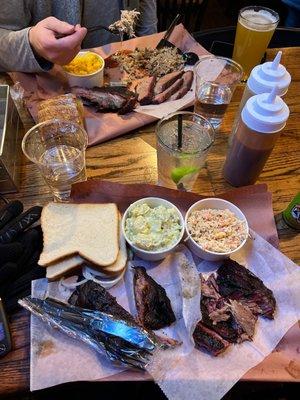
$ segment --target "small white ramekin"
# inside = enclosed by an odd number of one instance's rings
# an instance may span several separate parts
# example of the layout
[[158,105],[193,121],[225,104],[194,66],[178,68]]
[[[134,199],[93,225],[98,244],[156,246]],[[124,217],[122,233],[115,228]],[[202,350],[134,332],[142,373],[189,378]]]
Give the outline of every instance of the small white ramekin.
[[[249,233],[249,228],[248,223],[245,216],[241,210],[236,206],[230,202],[219,198],[208,198],[199,201],[193,204],[189,209],[186,214],[185,219],[185,229],[187,236],[186,242],[188,247],[194,254],[203,259],[210,261],[216,261],[221,260],[227,258],[234,253],[240,250],[245,244],[247,240]],[[192,211],[195,211],[203,209],[227,209],[234,213],[236,217],[245,222],[246,232],[245,238],[241,244],[235,249],[229,252],[225,253],[220,253],[207,250],[204,249],[194,240],[189,232],[187,222],[188,218]]]
[[[179,244],[183,237],[184,233],[184,219],[181,213],[177,207],[173,204],[165,199],[154,197],[149,197],[138,200],[130,205],[125,212],[122,219],[122,228],[124,236],[127,242],[135,254],[142,259],[152,261],[156,261],[164,259],[167,255],[171,253],[175,247]],[[177,212],[180,222],[182,228],[178,239],[175,243],[168,247],[162,250],[152,251],[145,250],[138,247],[129,240],[126,234],[125,227],[125,223],[129,213],[135,206],[142,203],[146,203],[151,207],[156,207],[162,205],[167,208],[173,208]]]
[[102,63],[102,67],[98,70],[90,74],[84,75],[80,75],[74,74],[69,72],[64,69],[64,71],[67,77],[70,88],[71,87],[77,86],[85,88],[101,87],[104,83],[104,72],[105,62],[103,58],[101,56],[94,52],[90,51],[80,51],[77,55],[81,55],[88,52],[94,54],[100,59]]

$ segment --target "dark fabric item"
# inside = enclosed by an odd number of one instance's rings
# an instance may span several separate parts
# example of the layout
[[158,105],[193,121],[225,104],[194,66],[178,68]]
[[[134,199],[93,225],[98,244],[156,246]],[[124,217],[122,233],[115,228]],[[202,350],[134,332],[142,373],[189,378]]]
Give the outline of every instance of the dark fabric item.
[[1,229],[14,218],[16,217],[23,212],[23,205],[20,201],[16,200],[8,203],[0,209],[0,229]]
[[14,262],[18,260],[21,256],[24,250],[24,246],[20,243],[16,242],[13,243],[1,245],[0,243],[0,269],[1,271],[1,266],[8,262]]
[[17,273],[17,266],[15,263],[9,262],[0,267],[0,297],[4,297],[4,294],[6,294],[8,285],[6,284],[11,281],[16,277]]
[[45,276],[45,269],[40,267],[38,264],[39,257],[43,246],[43,237],[41,227],[39,226],[33,228],[30,226],[39,219],[42,208],[38,206],[33,207],[23,213],[23,204],[19,201],[13,201],[4,206],[0,211],[0,242],[5,242],[0,244],[0,296],[7,312],[11,313],[17,309],[18,305],[17,300],[31,293],[31,281]]
[[0,232],[0,243],[4,244],[12,242],[15,238],[23,232],[40,219],[42,208],[38,206],[34,206],[15,218],[3,227]]

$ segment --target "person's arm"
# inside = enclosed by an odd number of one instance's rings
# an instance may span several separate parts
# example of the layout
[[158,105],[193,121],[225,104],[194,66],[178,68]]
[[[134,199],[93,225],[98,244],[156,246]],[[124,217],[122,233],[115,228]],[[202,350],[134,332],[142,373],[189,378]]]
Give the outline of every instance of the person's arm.
[[138,36],[143,36],[153,34],[157,32],[157,9],[156,0],[140,0],[138,10],[141,14],[135,30],[137,35]]
[[48,70],[51,65],[52,64],[45,62],[44,65],[42,60],[39,62],[36,58],[29,43],[28,34],[31,17],[30,11],[28,5],[28,1],[24,0],[11,0],[7,1],[0,1],[0,71],[14,71],[16,70],[28,72],[42,71],[43,67]]
[[[66,64],[72,60],[79,51],[81,47],[81,43],[86,34],[86,29],[78,25],[74,26],[50,16],[39,22],[33,27],[29,26],[32,18],[29,10],[28,1],[14,0],[9,0],[9,2],[0,1],[0,71],[4,72],[9,71],[36,72],[47,71],[56,63],[62,65]],[[57,36],[62,36],[59,40]]]
[[52,63],[33,53],[28,37],[30,28],[26,28],[16,31],[0,28],[0,72],[14,71],[31,72],[40,72],[49,70],[53,65]]

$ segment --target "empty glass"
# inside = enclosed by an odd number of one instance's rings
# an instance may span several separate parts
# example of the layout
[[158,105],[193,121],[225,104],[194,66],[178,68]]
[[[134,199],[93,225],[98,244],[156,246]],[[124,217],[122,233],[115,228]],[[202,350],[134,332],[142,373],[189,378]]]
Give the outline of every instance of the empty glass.
[[234,91],[237,85],[241,80],[243,73],[242,67],[237,63],[230,59],[223,57],[209,55],[201,57],[195,66],[196,84],[196,95],[194,111],[208,119],[215,129],[216,129],[220,126],[222,119],[231,100]]
[[86,180],[85,163],[85,151],[88,141],[87,132],[77,124],[72,122],[57,120],[50,120],[36,125],[27,132],[24,137],[22,143],[22,149],[25,155],[33,162],[37,165],[43,177],[53,192],[54,198],[58,201],[68,201],[73,183]]

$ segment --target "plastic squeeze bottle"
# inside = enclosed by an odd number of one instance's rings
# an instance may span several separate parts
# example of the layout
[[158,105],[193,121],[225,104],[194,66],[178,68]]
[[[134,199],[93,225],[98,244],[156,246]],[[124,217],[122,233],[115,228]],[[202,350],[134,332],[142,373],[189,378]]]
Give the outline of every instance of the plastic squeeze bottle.
[[251,97],[257,94],[266,93],[270,93],[276,84],[278,88],[278,94],[280,97],[285,95],[287,93],[289,86],[291,82],[291,76],[284,66],[280,64],[282,53],[282,51],[279,51],[273,61],[268,62],[255,66],[252,70],[247,82],[233,125],[233,129],[235,128],[241,112],[247,100]]
[[238,187],[255,183],[263,169],[266,162],[273,149],[276,141],[285,125],[289,115],[289,109],[285,102],[276,94],[281,92],[276,85],[270,93],[265,93],[253,96],[247,100],[232,136],[223,170],[224,178],[232,185]]

